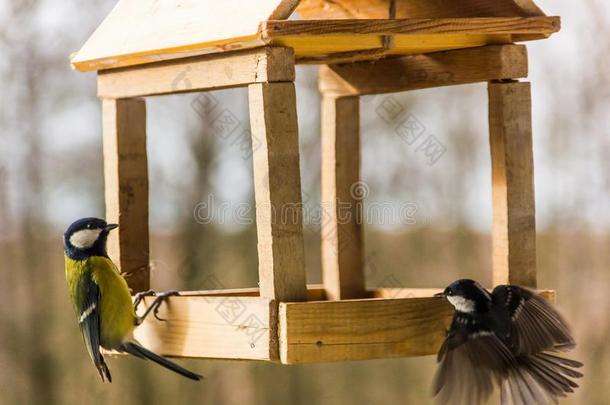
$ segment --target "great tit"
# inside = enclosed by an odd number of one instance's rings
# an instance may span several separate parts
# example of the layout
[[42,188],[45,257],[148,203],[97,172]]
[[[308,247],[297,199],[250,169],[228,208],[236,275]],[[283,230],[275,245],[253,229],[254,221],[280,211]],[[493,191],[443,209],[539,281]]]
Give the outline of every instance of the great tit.
[[474,280],[462,279],[451,284],[441,293],[435,295],[449,301],[455,310],[450,328],[438,354],[439,365],[433,388],[434,393],[442,404],[477,404],[487,400],[496,385],[501,386],[501,404],[545,404],[574,391],[579,386],[572,380],[583,376],[576,369],[583,364],[556,354],[574,349],[575,343],[568,326],[562,317],[548,302],[529,290],[515,285],[499,285],[490,293]]
[[152,310],[156,312],[162,301],[167,295],[158,296],[142,317],[138,317],[126,282],[106,253],[106,245],[109,232],[118,226],[97,218],[83,218],[70,225],[64,234],[65,270],[69,292],[87,350],[103,381],[111,382],[111,375],[100,351],[100,347],[130,354],[141,359],[148,359],[185,377],[199,381],[202,377],[142,347],[133,338],[133,330]]

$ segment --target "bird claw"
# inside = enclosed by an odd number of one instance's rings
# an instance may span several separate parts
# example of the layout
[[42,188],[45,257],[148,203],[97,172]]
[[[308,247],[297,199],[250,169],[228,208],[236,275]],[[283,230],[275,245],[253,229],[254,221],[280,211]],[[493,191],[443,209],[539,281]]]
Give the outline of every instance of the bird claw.
[[133,303],[134,309],[134,311],[137,311],[137,309],[144,297],[148,296],[152,296],[156,294],[154,290],[150,289],[145,291],[139,292],[135,294],[135,298]]
[[152,289],[144,292],[136,294],[136,298],[134,301],[134,306],[136,310],[138,304],[142,301],[143,297],[148,296],[154,295],[155,297],[154,301],[150,305],[142,316],[136,318],[136,325],[140,325],[145,319],[152,310],[154,318],[160,321],[166,321],[166,319],[161,319],[158,315],[160,305],[170,296],[178,296],[180,292],[173,290],[161,293],[155,293]]
[[180,292],[173,290],[156,295],[155,301],[153,303],[154,307],[153,311],[153,315],[157,320],[165,322],[166,320],[167,319],[160,318],[158,315],[160,305],[169,297],[172,296],[178,296]]

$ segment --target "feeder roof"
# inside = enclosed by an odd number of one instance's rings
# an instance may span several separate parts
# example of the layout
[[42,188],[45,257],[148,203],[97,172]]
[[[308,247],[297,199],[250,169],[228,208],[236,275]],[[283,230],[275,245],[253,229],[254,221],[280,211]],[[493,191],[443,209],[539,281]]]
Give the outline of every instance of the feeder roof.
[[[390,19],[389,0],[173,0],[119,0],[115,7],[71,60],[73,67],[82,71],[106,69],[269,45],[293,47],[298,62],[327,63],[329,55],[363,53],[358,60],[366,59],[367,52],[383,49],[383,55],[421,53],[534,39],[544,38],[559,29],[559,18],[547,17],[531,0],[395,0],[395,15]],[[388,35],[393,38],[391,44],[383,39]]]

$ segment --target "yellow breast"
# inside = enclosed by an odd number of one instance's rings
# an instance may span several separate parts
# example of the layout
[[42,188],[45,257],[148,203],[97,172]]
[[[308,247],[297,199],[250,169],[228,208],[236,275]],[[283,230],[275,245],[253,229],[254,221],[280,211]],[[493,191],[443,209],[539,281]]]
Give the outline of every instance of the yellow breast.
[[[100,314],[100,344],[105,348],[111,349],[116,347],[126,340],[130,339],[135,325],[135,314],[130,293],[126,282],[110,259],[99,256],[94,256],[85,260],[77,261],[66,258],[66,271],[74,273],[89,271],[94,282],[98,285],[100,292],[99,310]],[[73,274],[68,276],[68,281],[78,278]],[[71,284],[70,289],[74,289]]]

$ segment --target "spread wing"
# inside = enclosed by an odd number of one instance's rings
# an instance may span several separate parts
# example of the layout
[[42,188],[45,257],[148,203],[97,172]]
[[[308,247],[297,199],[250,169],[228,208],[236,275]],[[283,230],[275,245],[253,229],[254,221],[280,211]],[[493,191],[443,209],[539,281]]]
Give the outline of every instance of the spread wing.
[[547,350],[568,350],[574,347],[574,340],[567,324],[560,314],[546,301],[534,293],[524,288],[511,285],[496,286],[492,293],[494,308],[509,317],[510,321],[509,335],[506,343],[516,355],[526,354],[535,354]]
[[79,281],[77,289],[77,300],[75,300],[75,304],[78,316],[79,325],[87,350],[103,381],[111,382],[111,376],[108,368],[100,351],[100,300],[101,296],[99,287],[89,273],[85,273]]
[[578,386],[572,379],[583,377],[581,373],[575,370],[583,365],[580,362],[557,356],[551,352],[568,350],[574,347],[575,343],[567,324],[560,314],[546,301],[534,293],[524,288],[511,285],[503,285],[495,288],[492,294],[494,309],[508,320],[508,333],[503,339],[515,356],[518,367],[509,371],[509,378],[504,381],[502,388],[502,398],[514,404],[545,403],[551,401],[556,402],[558,397],[564,397]]
[[493,332],[483,326],[473,317],[462,314],[456,314],[451,329],[444,342],[438,355],[439,365],[433,387],[434,395],[438,397],[438,402],[442,404],[477,404],[486,400],[492,392],[495,384],[499,385],[508,375],[508,370],[515,366],[515,360],[511,352]]

